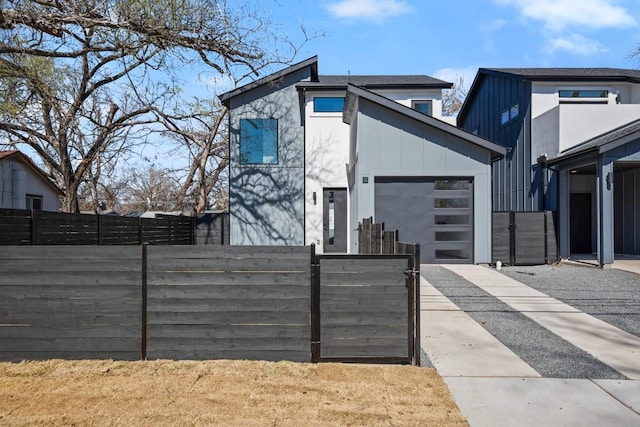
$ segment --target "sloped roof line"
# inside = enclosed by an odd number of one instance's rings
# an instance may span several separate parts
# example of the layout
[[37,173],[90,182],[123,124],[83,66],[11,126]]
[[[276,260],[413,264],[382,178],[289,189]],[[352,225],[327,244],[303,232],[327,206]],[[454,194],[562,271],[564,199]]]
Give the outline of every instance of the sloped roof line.
[[221,102],[226,105],[230,99],[241,94],[279,79],[285,76],[307,67],[312,67],[312,75],[317,75],[317,65],[318,57],[314,56],[276,72],[240,87],[219,95]]
[[474,99],[483,76],[494,75],[501,75],[506,77],[515,78],[532,81],[577,81],[586,82],[590,81],[599,82],[625,82],[640,83],[640,70],[602,67],[580,68],[569,67],[559,68],[479,68],[458,115],[458,124],[463,119],[466,114],[470,104]]
[[348,98],[360,97],[391,110],[433,127],[437,129],[460,138],[472,144],[488,150],[492,153],[492,158],[497,158],[505,155],[507,151],[506,148],[462,129],[411,108],[378,94],[352,84],[349,84],[347,88],[347,100],[345,103],[345,110],[343,114],[343,120],[348,123],[348,116],[352,112],[348,110],[354,105],[353,99]]
[[28,167],[56,192],[60,195],[64,194],[62,190],[50,179],[44,171],[40,168],[27,156],[19,150],[5,150],[0,152],[0,160],[14,160],[18,161],[22,163]]
[[443,89],[450,89],[454,84],[436,78],[425,75],[319,75],[317,81],[301,82],[296,87],[303,88],[345,88],[350,83],[360,87],[384,89],[385,88],[420,88]]

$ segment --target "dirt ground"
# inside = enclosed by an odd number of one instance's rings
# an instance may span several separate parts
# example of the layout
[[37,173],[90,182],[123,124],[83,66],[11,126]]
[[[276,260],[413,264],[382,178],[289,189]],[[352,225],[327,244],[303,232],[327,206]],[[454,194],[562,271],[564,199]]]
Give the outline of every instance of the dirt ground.
[[172,425],[278,426],[301,425],[373,425],[466,426],[467,422],[454,403],[448,390],[435,370],[415,367],[347,364],[308,364],[287,362],[209,361],[151,361],[143,362],[97,361],[69,361],[53,360],[41,362],[0,363],[0,425]]

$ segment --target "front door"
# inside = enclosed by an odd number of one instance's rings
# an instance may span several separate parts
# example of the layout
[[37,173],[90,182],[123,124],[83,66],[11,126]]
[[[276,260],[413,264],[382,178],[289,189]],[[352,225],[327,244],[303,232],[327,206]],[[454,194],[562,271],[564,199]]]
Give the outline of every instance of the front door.
[[323,189],[323,249],[324,253],[333,252],[347,253],[347,190],[343,188],[337,189]]
[[570,252],[576,254],[592,254],[592,243],[591,198],[591,194],[587,193],[572,193],[570,196]]

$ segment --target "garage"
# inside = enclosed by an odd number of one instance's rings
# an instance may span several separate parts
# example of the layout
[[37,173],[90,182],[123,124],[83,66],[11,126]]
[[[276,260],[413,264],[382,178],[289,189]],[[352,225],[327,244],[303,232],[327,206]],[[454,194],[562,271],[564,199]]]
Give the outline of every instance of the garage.
[[375,214],[376,222],[383,222],[386,230],[397,230],[399,240],[410,243],[419,243],[421,247],[421,263],[473,263],[473,178],[403,177],[376,177],[375,182]]
[[[421,244],[421,260],[422,264],[475,263],[491,263],[491,163],[507,153],[505,148],[437,119],[351,84],[347,91],[343,120],[351,126],[348,194],[350,207],[349,227],[355,231],[363,219],[372,217],[375,223],[384,223],[385,231],[397,230],[400,242]],[[357,236],[350,240],[349,253],[359,253]]]

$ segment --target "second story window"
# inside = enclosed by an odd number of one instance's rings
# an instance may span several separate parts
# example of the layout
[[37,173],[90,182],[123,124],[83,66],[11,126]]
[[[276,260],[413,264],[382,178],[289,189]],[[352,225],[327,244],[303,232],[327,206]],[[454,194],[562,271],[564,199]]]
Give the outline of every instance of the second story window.
[[314,112],[333,113],[342,112],[344,108],[345,97],[313,97],[313,104]]
[[600,89],[589,89],[587,90],[559,90],[558,92],[560,103],[580,103],[601,104],[608,103],[609,91]]
[[424,114],[432,116],[432,101],[430,100],[419,100],[415,101],[412,101],[412,108],[423,113]]
[[277,119],[240,119],[240,164],[278,164],[278,123]]
[[26,209],[29,210],[36,211],[34,210],[41,211],[42,209],[43,202],[43,198],[41,195],[37,195],[27,194],[26,197]]
[[519,114],[519,104],[515,104],[513,105],[507,109],[502,111],[501,114],[501,124],[503,125],[516,118]]

